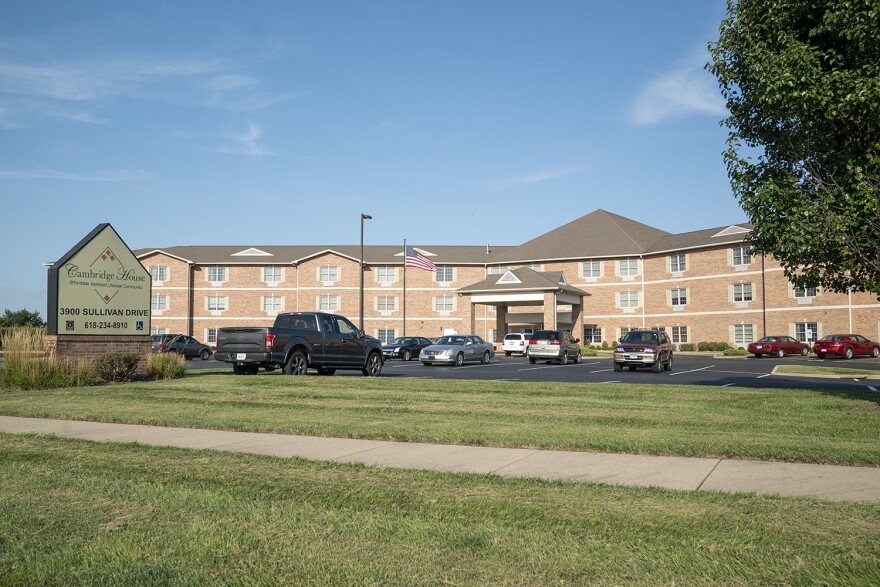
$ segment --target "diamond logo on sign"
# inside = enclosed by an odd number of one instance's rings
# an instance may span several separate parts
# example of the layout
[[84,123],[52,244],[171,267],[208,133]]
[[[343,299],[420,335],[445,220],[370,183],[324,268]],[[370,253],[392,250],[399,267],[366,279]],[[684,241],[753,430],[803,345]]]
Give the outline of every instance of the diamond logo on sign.
[[[111,273],[117,273],[120,269],[124,271],[124,267],[117,257],[108,246],[91,264],[89,268],[101,268],[106,270]],[[94,290],[105,304],[109,304],[119,291],[118,289],[109,289],[105,290],[97,288]]]

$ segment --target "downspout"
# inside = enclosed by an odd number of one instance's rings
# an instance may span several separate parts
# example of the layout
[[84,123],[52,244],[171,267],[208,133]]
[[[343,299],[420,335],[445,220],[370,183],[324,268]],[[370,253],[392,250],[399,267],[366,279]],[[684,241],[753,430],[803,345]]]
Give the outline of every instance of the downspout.
[[187,335],[191,337],[195,335],[193,334],[194,328],[194,263],[189,263],[189,276],[188,299]]
[[851,288],[848,292],[848,300],[849,322],[849,332],[853,332],[853,316],[852,293]]
[[762,336],[767,336],[767,319],[766,296],[766,288],[765,265],[765,256],[762,252],[761,280],[762,278],[762,306],[763,328]]
[[643,257],[640,253],[639,258],[639,262],[642,268],[641,275],[641,288],[642,310],[642,328],[646,328],[646,309],[645,286],[645,268],[643,260]]

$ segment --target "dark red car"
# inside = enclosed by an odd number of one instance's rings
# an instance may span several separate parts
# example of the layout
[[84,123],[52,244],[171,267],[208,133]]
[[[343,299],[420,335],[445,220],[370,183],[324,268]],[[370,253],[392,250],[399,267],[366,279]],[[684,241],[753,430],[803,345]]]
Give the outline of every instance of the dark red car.
[[759,340],[750,344],[747,349],[749,353],[754,354],[757,359],[764,355],[774,355],[781,358],[787,355],[797,355],[808,356],[810,349],[809,345],[801,342],[790,336],[765,336]]
[[819,358],[824,358],[828,355],[837,355],[849,359],[856,355],[869,355],[875,357],[880,357],[880,343],[871,341],[863,336],[856,334],[836,334],[824,337],[815,343],[813,349],[816,354]]

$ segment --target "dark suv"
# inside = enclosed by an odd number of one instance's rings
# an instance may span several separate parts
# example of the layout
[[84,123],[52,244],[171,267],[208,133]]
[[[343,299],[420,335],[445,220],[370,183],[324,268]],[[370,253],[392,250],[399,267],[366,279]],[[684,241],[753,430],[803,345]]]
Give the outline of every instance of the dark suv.
[[178,353],[188,360],[198,357],[203,360],[209,359],[212,354],[211,348],[192,337],[179,334],[159,334],[157,335],[152,335],[152,352],[157,353]]
[[621,372],[626,365],[631,372],[640,367],[651,367],[653,372],[658,373],[664,370],[671,370],[673,362],[673,346],[667,334],[661,330],[652,329],[648,330],[632,330],[622,337],[616,346],[613,356],[614,371]]
[[565,330],[538,330],[531,335],[526,352],[530,363],[534,364],[538,360],[544,360],[548,363],[555,360],[564,365],[570,360],[580,364],[581,358],[581,350],[580,339],[573,338],[570,332]]

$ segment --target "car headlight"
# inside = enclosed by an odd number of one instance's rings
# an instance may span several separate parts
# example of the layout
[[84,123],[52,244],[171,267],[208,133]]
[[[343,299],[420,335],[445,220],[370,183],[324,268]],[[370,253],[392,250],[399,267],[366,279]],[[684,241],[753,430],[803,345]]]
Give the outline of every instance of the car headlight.
[[615,350],[615,352],[622,353],[624,352],[624,348],[622,347],[617,347]]
[[451,356],[452,352],[452,350],[451,349],[448,349],[440,351],[436,354],[439,356]]

